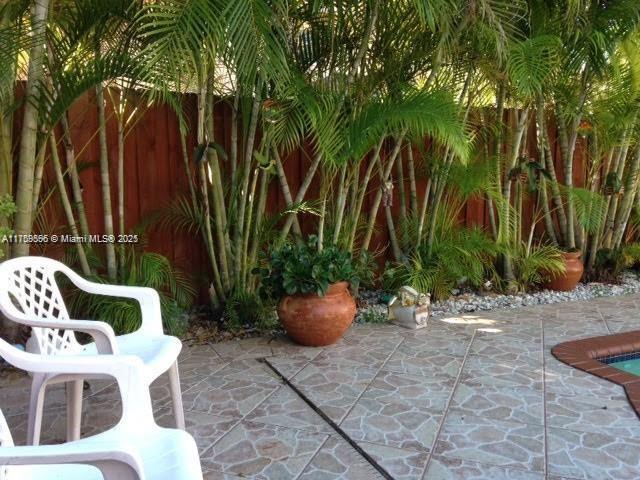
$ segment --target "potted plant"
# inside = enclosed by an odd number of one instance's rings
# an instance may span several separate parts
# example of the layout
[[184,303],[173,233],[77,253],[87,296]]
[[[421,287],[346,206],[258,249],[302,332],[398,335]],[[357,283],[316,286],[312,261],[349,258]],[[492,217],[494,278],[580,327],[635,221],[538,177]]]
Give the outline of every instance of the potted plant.
[[318,248],[317,237],[311,236],[306,243],[288,244],[270,251],[262,267],[253,271],[261,277],[261,294],[277,302],[277,311],[279,319],[285,331],[297,343],[308,346],[324,346],[336,342],[350,326],[356,314],[356,304],[349,291],[349,286],[356,286],[358,282],[355,266],[350,254],[334,246]]
[[547,289],[559,291],[570,291],[574,289],[582,277],[584,270],[584,266],[581,260],[581,251],[577,249],[570,249],[561,253],[565,268],[563,273],[557,273],[550,275],[549,281],[544,285]]

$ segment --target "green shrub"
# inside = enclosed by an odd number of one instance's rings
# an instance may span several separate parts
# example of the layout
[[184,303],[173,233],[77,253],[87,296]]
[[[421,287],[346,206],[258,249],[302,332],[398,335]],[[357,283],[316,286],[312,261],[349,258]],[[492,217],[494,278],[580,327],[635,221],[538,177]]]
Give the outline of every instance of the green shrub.
[[[10,196],[6,196],[4,197],[0,197],[0,220],[7,220],[11,219],[13,215],[16,211],[16,207]],[[0,225],[0,261],[5,256],[6,250],[6,245],[3,245],[4,241],[3,242],[4,237],[13,234],[13,230],[5,226]]]
[[[169,333],[179,336],[184,333],[187,326],[184,319],[186,311],[191,305],[196,295],[196,291],[190,279],[179,269],[173,266],[167,258],[159,254],[146,252],[139,255],[132,250],[127,256],[126,265],[121,266],[124,277],[122,284],[130,286],[138,286],[154,288],[159,293],[164,324]],[[70,289],[71,295],[70,309],[77,315],[85,315],[91,318],[104,321],[110,324],[118,334],[129,333],[138,329],[141,323],[141,312],[137,301],[123,298],[84,294],[74,289]],[[102,283],[110,283],[107,279],[94,275],[89,280]]]
[[408,285],[423,293],[430,293],[435,300],[447,298],[458,282],[463,282],[473,287],[479,288],[487,279],[494,278],[496,274],[494,264],[500,250],[496,243],[479,229],[456,228],[446,231],[447,235],[434,240],[431,250],[425,245],[421,245],[407,262],[388,265],[383,278],[383,282],[386,288],[394,290],[404,285]]
[[253,273],[259,275],[261,282],[260,292],[262,297],[277,300],[287,295],[304,294],[314,293],[321,296],[325,294],[330,284],[342,281],[346,281],[356,288],[360,282],[351,254],[332,245],[319,250],[316,236],[310,236],[307,241],[296,244],[286,244],[281,247],[270,250],[261,267],[254,269]]
[[624,270],[637,266],[640,262],[640,243],[635,243],[615,249],[603,248],[597,251],[593,270],[589,275],[589,280],[595,281],[614,282],[618,282]]
[[519,291],[526,292],[538,286],[557,274],[562,274],[565,270],[565,266],[561,251],[557,246],[542,244],[533,246],[529,249],[523,243],[519,248],[515,248],[510,252],[515,285],[517,286]]

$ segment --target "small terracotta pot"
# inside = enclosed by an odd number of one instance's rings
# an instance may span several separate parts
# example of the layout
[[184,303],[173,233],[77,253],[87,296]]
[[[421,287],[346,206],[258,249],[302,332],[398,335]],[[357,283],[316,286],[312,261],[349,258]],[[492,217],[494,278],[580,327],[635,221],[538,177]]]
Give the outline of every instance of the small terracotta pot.
[[288,335],[297,343],[307,346],[325,346],[335,343],[344,333],[352,323],[356,312],[356,304],[348,289],[348,282],[339,282],[329,286],[325,296],[321,297],[314,294],[287,296],[282,299],[277,310],[280,321]]
[[563,258],[566,268],[565,273],[555,277],[545,284],[546,289],[561,291],[570,291],[574,289],[581,278],[584,271],[584,267],[580,258],[581,256],[581,252],[563,252]]

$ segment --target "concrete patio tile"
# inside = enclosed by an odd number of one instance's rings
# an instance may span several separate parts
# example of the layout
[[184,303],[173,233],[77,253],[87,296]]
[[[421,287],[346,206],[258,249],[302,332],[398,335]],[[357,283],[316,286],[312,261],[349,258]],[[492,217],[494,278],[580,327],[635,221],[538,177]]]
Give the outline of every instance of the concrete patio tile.
[[376,375],[378,369],[364,366],[320,364],[310,364],[293,378],[292,382],[331,419],[339,423],[345,416]]
[[[416,350],[409,347],[404,347],[401,345],[385,364],[383,368],[386,370],[409,375],[417,375],[429,377],[436,377],[444,379],[455,378],[458,374],[462,365],[462,357],[452,355],[446,350],[435,351],[425,350]],[[452,347],[451,350],[455,351],[457,347]]]
[[232,361],[216,371],[213,372],[208,378],[212,376],[224,378],[236,379],[258,383],[265,383],[280,384],[281,380],[268,366],[263,363],[259,362],[255,359],[240,359]]
[[305,469],[299,479],[302,480],[379,480],[383,479],[382,475],[373,467],[352,447],[345,441],[339,437],[330,437]]
[[475,338],[469,350],[469,355],[476,355],[493,358],[500,362],[516,362],[520,364],[529,364],[541,365],[543,358],[543,351],[540,343],[524,342],[512,342],[497,338],[478,337],[480,338]]
[[402,449],[381,445],[362,442],[357,443],[365,451],[396,480],[419,480],[422,478],[429,455],[425,452],[416,451],[408,449]]
[[463,416],[450,412],[446,419],[443,429],[439,437],[435,450],[436,455],[507,467],[515,467],[536,472],[544,472],[544,428],[541,426],[494,420],[471,416]]
[[362,365],[373,367],[380,367],[390,356],[401,342],[401,338],[392,338],[390,339],[378,340],[371,344],[359,344],[353,345],[345,344],[327,347],[313,359],[313,363],[332,363],[339,359],[342,364]]
[[461,382],[457,387],[449,408],[462,415],[473,415],[491,419],[542,425],[544,421],[544,396],[542,390],[516,386],[510,387],[480,386],[470,386]]
[[525,327],[513,327],[501,328],[499,327],[494,329],[490,328],[478,330],[473,341],[481,340],[500,343],[521,345],[529,349],[541,348],[542,338],[542,328],[535,324],[531,324]]
[[256,423],[260,423],[277,426],[288,427],[320,433],[334,433],[334,430],[309,406],[292,390],[287,386],[282,386],[272,395],[265,400],[248,415],[245,419]]
[[635,412],[625,398],[617,400],[588,395],[574,396],[565,396],[547,392],[546,404],[547,426],[573,430],[600,433],[616,436],[640,439],[640,422]]
[[342,429],[354,440],[384,445],[392,447],[427,452],[431,450],[442,418],[442,412],[421,408],[410,402],[397,401],[385,402],[380,401],[374,396],[363,396],[355,405],[341,424]]
[[542,364],[538,367],[534,365],[512,365],[508,362],[492,361],[491,357],[473,356],[469,356],[464,366],[460,381],[470,386],[482,386],[505,387],[521,386],[536,389],[542,388],[543,374]]
[[595,396],[615,400],[626,400],[626,396],[623,387],[603,379],[564,364],[556,359],[548,352],[545,355],[545,384],[547,393],[551,393],[566,396]]
[[[536,370],[542,369],[543,357],[543,351],[539,349],[532,350],[515,344],[505,344],[497,342],[491,346],[483,346],[483,342],[476,344],[474,340],[471,351],[465,363],[465,367],[478,367],[485,366],[491,363],[495,364],[506,365],[516,368],[521,367]],[[478,352],[473,352],[475,346]]]
[[378,339],[387,340],[407,332],[408,331],[390,323],[384,324],[353,324],[345,334],[343,340],[347,343],[354,344],[369,343]]
[[287,428],[242,421],[214,445],[202,454],[203,469],[217,471],[255,479],[289,480],[297,478],[328,437],[323,435]]
[[243,478],[246,480],[246,477],[241,477],[234,475],[229,474],[211,470],[203,471],[203,480],[242,480]]
[[[287,335],[279,335],[268,340],[268,345],[272,351],[272,355],[278,357],[285,357],[293,355],[300,357],[304,357],[310,360],[317,356],[322,351],[323,347],[308,347],[295,344]],[[342,344],[346,342],[342,339],[337,344]]]
[[434,456],[429,463],[424,480],[544,480],[545,476],[541,473],[533,472],[510,467],[502,467],[453,458],[440,456]]
[[[193,436],[197,444],[200,455],[209,448],[236,425],[240,420],[192,411],[185,411],[186,430]],[[172,408],[166,407],[155,414],[156,421],[160,426],[168,428],[176,428]]]
[[443,411],[452,392],[454,384],[454,378],[423,377],[402,374],[381,370],[362,397],[373,398],[382,403],[404,402],[413,404],[418,407],[435,411]]
[[217,343],[212,346],[215,352],[222,358],[238,360],[265,357],[273,355],[269,338],[260,337],[239,340],[241,339],[236,339],[223,342]]
[[545,346],[552,346],[558,343],[573,340],[603,335],[607,335],[609,332],[603,319],[599,321],[586,324],[578,324],[567,322],[567,325],[552,326],[544,328],[544,338]]
[[267,360],[279,373],[289,380],[311,363],[313,356],[310,360],[307,355],[286,354],[288,355],[268,357]]
[[[66,409],[46,409],[43,417],[40,444],[45,445],[64,443],[66,436]],[[18,446],[26,445],[27,429],[27,423],[28,419],[26,413],[21,413],[6,418],[8,426],[13,438],[14,444]]]
[[466,353],[469,343],[472,339],[472,335],[464,334],[458,335],[447,332],[436,331],[428,334],[418,335],[407,335],[397,350],[405,352],[447,352],[449,355],[462,357]]
[[613,436],[600,433],[584,432],[563,429],[549,428],[547,433],[548,441],[548,474],[590,480],[609,480],[635,479],[640,478],[640,440]]
[[189,410],[216,415],[229,418],[237,418],[245,416],[278,388],[278,384],[273,382],[255,382],[236,378],[213,375],[209,377],[195,388],[183,393],[183,401],[185,410]]

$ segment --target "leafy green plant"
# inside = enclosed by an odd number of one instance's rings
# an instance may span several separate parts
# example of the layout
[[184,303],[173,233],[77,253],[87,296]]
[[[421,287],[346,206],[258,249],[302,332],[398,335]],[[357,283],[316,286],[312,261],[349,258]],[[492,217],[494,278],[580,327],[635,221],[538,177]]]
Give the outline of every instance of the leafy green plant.
[[474,287],[478,287],[489,278],[496,277],[494,264],[500,249],[497,244],[478,229],[454,229],[447,232],[447,236],[440,236],[435,239],[430,252],[427,245],[422,245],[410,258],[406,263],[398,263],[387,268],[383,279],[385,287],[391,289],[396,289],[404,285],[409,285],[421,292],[431,294],[434,299],[442,299],[448,297],[452,289],[461,281]]
[[[196,295],[196,291],[190,279],[179,269],[173,266],[167,258],[159,254],[146,252],[138,255],[135,251],[130,251],[126,257],[127,263],[123,266],[124,278],[122,284],[130,286],[138,286],[154,288],[159,292],[163,320],[166,328],[171,334],[178,335],[183,334],[187,324],[184,319],[186,310],[192,303]],[[79,292],[72,288],[70,307],[74,314],[108,322],[118,334],[130,333],[140,327],[141,321],[141,315],[138,303],[132,300],[121,298],[96,295],[89,295]],[[108,284],[108,280],[95,274],[89,280]]]
[[593,271],[589,274],[589,280],[595,281],[618,282],[624,270],[637,266],[640,262],[640,243],[636,243],[613,249],[605,248],[598,250]]
[[10,196],[6,196],[4,197],[0,197],[0,261],[5,255],[5,248],[2,244],[4,243],[2,239],[6,236],[13,234],[13,230],[12,230],[7,226],[3,226],[6,221],[10,219],[16,211],[16,207]]
[[361,314],[361,319],[362,323],[373,324],[379,324],[388,323],[389,319],[388,315],[381,311],[373,308],[369,308],[363,310]]
[[234,292],[225,304],[222,314],[222,316],[228,328],[237,331],[247,325],[258,330],[265,331],[272,330],[278,326],[278,319],[272,303],[264,300],[258,295],[252,292],[242,291],[244,292]]
[[315,294],[323,296],[331,284],[342,281],[346,281],[357,287],[359,280],[351,254],[332,245],[319,249],[317,237],[310,235],[306,242],[301,242],[297,244],[288,244],[270,251],[261,268],[254,269],[254,274],[260,275],[261,283],[260,291],[264,298],[278,299],[286,295],[307,294]]
[[525,292],[543,283],[553,276],[564,273],[565,269],[565,265],[562,256],[562,251],[557,247],[553,245],[542,244],[533,246],[529,249],[524,243],[511,251],[512,264],[514,277],[513,283],[517,286],[519,291]]

